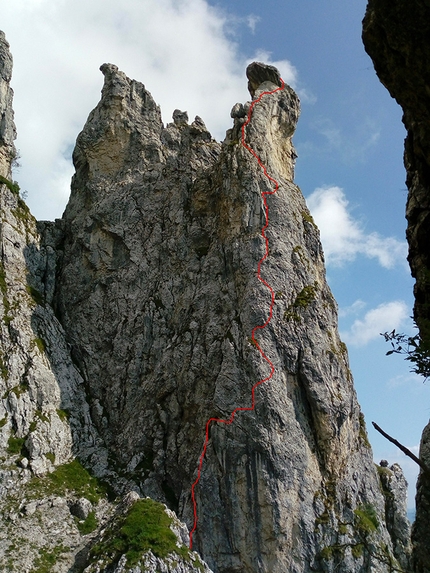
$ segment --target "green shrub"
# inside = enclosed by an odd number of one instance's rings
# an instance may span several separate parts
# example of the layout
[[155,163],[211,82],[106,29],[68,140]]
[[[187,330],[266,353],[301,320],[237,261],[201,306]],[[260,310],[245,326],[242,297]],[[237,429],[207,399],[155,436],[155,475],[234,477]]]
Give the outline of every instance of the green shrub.
[[10,436],[8,440],[8,445],[7,450],[10,455],[20,454],[23,447],[24,446],[25,438],[20,438],[12,436]]
[[297,312],[299,309],[303,309],[309,306],[316,297],[318,283],[316,282],[312,285],[307,285],[297,294],[296,298],[293,303],[289,305],[284,314],[284,319],[299,322],[302,320]]
[[297,296],[295,301],[292,305],[296,308],[305,308],[315,299],[316,295],[316,283],[313,285],[308,285],[303,288]]
[[426,381],[430,376],[430,341],[426,338],[422,338],[420,334],[412,336],[399,333],[394,330],[390,332],[381,333],[386,342],[390,342],[392,349],[386,353],[386,355],[399,354],[404,355],[406,360],[410,362],[413,366],[411,372],[421,375]]

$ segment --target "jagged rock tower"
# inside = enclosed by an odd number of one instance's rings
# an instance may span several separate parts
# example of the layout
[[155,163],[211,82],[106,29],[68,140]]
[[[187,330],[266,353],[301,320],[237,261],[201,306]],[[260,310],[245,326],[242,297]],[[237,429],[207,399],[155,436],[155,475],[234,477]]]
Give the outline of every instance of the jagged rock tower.
[[[68,360],[76,378],[68,407],[72,426],[70,455],[77,452],[84,463],[122,494],[131,489],[165,503],[191,528],[194,520],[191,496],[209,417],[227,418],[236,407],[251,405],[251,386],[268,375],[268,366],[250,339],[253,327],[266,322],[270,306],[270,290],[256,278],[257,266],[266,249],[260,232],[265,223],[262,193],[273,189],[254,156],[241,144],[241,130],[250,104],[236,104],[231,112],[235,123],[222,145],[213,140],[199,116],[190,125],[186,112],[174,111],[173,123],[163,126],[159,108],[143,85],[126,77],[112,64],[101,66],[105,81],[101,99],[78,138],[73,157],[76,169],[70,200],[61,222],[39,224],[38,251],[27,274],[37,276],[42,298],[33,311],[33,317],[44,308],[58,332],[46,325],[51,337],[43,352],[51,365],[59,363],[55,349],[67,340]],[[196,493],[198,520],[193,546],[216,573],[353,572],[389,572],[394,564],[408,565],[408,529],[404,514],[405,500],[396,494],[405,480],[398,468],[382,470],[394,518],[385,522],[385,499],[354,390],[345,346],[338,337],[336,304],[326,282],[323,256],[318,232],[299,189],[293,183],[295,153],[291,139],[299,116],[299,101],[289,86],[265,97],[255,106],[246,133],[246,143],[258,154],[271,177],[279,181],[279,190],[269,198],[269,256],[262,266],[261,274],[276,292],[272,320],[256,337],[275,368],[272,380],[256,388],[256,406],[253,412],[239,412],[231,425],[213,423]],[[263,64],[252,64],[247,71],[252,98],[279,86],[279,72]],[[64,394],[61,369],[57,371],[59,400]],[[19,435],[29,441],[24,427]]]

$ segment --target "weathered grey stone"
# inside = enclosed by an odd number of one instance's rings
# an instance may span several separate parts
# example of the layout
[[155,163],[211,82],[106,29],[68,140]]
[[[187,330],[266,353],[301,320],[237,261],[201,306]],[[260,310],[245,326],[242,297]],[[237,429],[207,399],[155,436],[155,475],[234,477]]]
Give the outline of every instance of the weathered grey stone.
[[[430,573],[430,549],[429,545],[430,525],[430,476],[421,469],[417,483],[416,506],[417,509],[415,521],[412,528],[413,531],[412,540],[414,548],[413,558],[415,570],[419,573]],[[420,446],[419,457],[430,468],[430,421],[423,431]]]
[[389,468],[387,460],[381,460],[378,472],[382,487],[385,499],[385,516],[388,530],[390,534],[393,544],[394,553],[401,566],[407,570],[411,553],[411,527],[407,515],[407,483],[402,470],[398,464],[394,464]]
[[[0,468],[0,567],[13,573],[35,569],[40,549],[60,552],[54,573],[108,571],[190,573],[210,570],[194,553],[186,553],[191,561],[172,555],[162,559],[147,551],[138,565],[128,567],[126,556],[89,563],[91,543],[109,533],[109,527],[123,517],[141,493],[170,504],[168,512],[179,548],[188,543],[194,515],[190,495],[209,417],[228,418],[235,407],[250,405],[252,385],[266,377],[269,368],[249,339],[253,328],[266,322],[271,300],[269,289],[256,278],[257,265],[266,250],[261,230],[266,221],[262,193],[273,189],[252,155],[240,144],[241,128],[251,103],[235,105],[234,124],[222,146],[213,139],[199,116],[189,125],[185,112],[174,112],[173,122],[163,127],[160,111],[148,91],[109,63],[101,67],[105,79],[101,99],[78,138],[73,156],[76,169],[69,203],[62,221],[36,223],[17,193],[1,185],[1,357],[0,446],[7,465]],[[299,113],[298,96],[288,86],[257,104],[245,138],[280,184],[278,192],[267,198],[270,211],[269,256],[262,266],[262,275],[275,291],[272,322],[257,333],[257,340],[275,366],[274,378],[256,389],[256,410],[238,413],[232,425],[213,423],[196,494],[198,517],[193,543],[214,572],[388,572],[397,541],[385,520],[386,508],[349,371],[346,350],[337,333],[336,304],[327,285],[319,236],[299,189],[293,183],[295,153],[291,140]],[[89,536],[81,534],[69,509],[81,493],[52,491],[35,495],[31,486],[77,455],[120,494],[129,492],[118,506],[103,499],[93,506],[99,526]],[[249,68],[254,98],[280,85],[279,72],[261,64]],[[377,524],[371,531],[362,526],[366,511]],[[1,104],[13,119],[8,89]],[[13,539],[27,539],[29,544],[14,550]],[[85,502],[78,515],[84,520],[91,508]],[[9,61],[4,40],[1,44],[6,71]],[[10,153],[2,171],[10,175]],[[8,119],[8,147],[14,132]]]
[[[105,64],[103,96],[78,138],[74,158],[76,168],[70,201],[64,214],[64,244],[56,291],[56,307],[79,368],[88,386],[92,417],[118,468],[129,468],[131,478],[144,494],[168,503],[191,530],[193,514],[190,492],[197,470],[207,420],[212,417],[228,418],[235,407],[250,405],[251,386],[267,376],[268,367],[250,340],[252,328],[267,321],[271,292],[255,278],[258,262],[265,252],[261,232],[265,219],[261,192],[273,189],[253,156],[240,143],[241,107],[235,113],[235,124],[222,147],[195,121],[190,127],[178,119],[164,129],[158,107],[143,85],[131,80],[113,66]],[[238,413],[233,425],[212,424],[201,478],[196,490],[199,521],[193,543],[214,571],[345,571],[389,571],[386,560],[392,557],[392,541],[385,524],[385,506],[348,367],[347,351],[338,336],[336,304],[327,285],[319,236],[300,191],[293,183],[295,153],[291,140],[299,113],[298,99],[287,86],[256,105],[245,138],[280,185],[277,193],[269,198],[270,224],[267,231],[271,254],[262,267],[263,278],[274,288],[275,300],[272,322],[256,336],[275,366],[274,379],[256,389],[256,411]],[[360,507],[376,512],[379,525],[371,534],[360,528]],[[281,83],[264,68],[253,97]],[[374,548],[385,546],[386,559]]]
[[249,64],[246,70],[246,74],[248,79],[248,87],[251,97],[254,97],[255,93],[262,83],[269,82],[277,86],[281,86],[281,77],[279,72],[276,67],[259,62],[254,62]]
[[71,504],[70,509],[71,514],[81,520],[85,520],[93,509],[92,503],[88,499],[84,498],[80,498]]
[[174,124],[179,127],[182,126],[186,126],[188,123],[188,116],[187,112],[183,112],[177,109],[173,112],[172,118],[173,117]]
[[9,44],[6,39],[4,32],[0,30],[0,175],[10,179],[11,171],[11,162],[16,155],[16,150],[14,144],[16,137],[16,132],[12,105],[13,91],[10,85],[12,74],[12,56],[9,49]]

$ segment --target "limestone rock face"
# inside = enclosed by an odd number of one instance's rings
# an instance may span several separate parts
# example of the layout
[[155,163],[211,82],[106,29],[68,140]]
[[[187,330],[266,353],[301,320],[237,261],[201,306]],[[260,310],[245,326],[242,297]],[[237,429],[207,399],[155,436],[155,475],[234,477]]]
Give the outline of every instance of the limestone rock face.
[[407,510],[407,483],[402,470],[398,464],[394,464],[389,468],[387,462],[383,460],[377,468],[381,484],[385,499],[385,513],[387,526],[393,543],[394,553],[400,564],[406,571],[408,568],[408,558],[411,553],[411,526],[406,514]]
[[[101,66],[105,79],[101,100],[78,137],[73,157],[76,168],[70,200],[63,217],[64,237],[54,296],[55,309],[71,346],[73,358],[86,383],[92,418],[108,450],[111,469],[133,481],[142,494],[167,503],[191,529],[194,521],[191,493],[209,417],[227,419],[235,408],[251,406],[251,386],[268,376],[269,368],[250,338],[253,327],[265,324],[270,310],[271,292],[256,277],[258,263],[266,251],[261,231],[266,221],[262,193],[274,189],[253,156],[241,143],[241,130],[251,103],[233,106],[234,125],[222,145],[213,140],[200,117],[189,124],[187,114],[176,109],[173,123],[163,126],[158,106],[143,85],[126,77],[111,64]],[[196,495],[198,519],[193,545],[215,572],[389,571],[394,549],[385,522],[385,504],[348,366],[347,350],[338,337],[336,304],[326,282],[323,256],[318,232],[299,189],[293,183],[295,151],[291,140],[300,111],[296,94],[287,86],[256,104],[246,132],[246,142],[258,154],[271,177],[279,181],[279,190],[269,198],[269,257],[262,265],[262,277],[273,287],[275,298],[271,323],[257,332],[258,343],[276,367],[273,378],[256,389],[256,410],[238,413],[233,424],[212,423]],[[253,98],[279,87],[279,73],[269,69],[258,81],[253,66],[248,73]]]
[[[276,193],[267,196],[269,256],[261,265],[261,276],[274,290],[273,316],[269,322],[271,291],[255,275],[266,248],[261,232],[266,222],[262,192],[272,192],[274,185],[264,174],[255,157],[241,144],[242,131],[251,103],[237,104],[232,109],[233,126],[222,145],[213,139],[199,116],[190,125],[186,111],[175,110],[172,123],[163,126],[159,109],[148,91],[109,63],[101,67],[105,80],[101,99],[77,139],[71,197],[62,220],[36,223],[11,180],[14,128],[9,84],[11,59],[4,36],[0,35],[2,135],[0,314],[0,569],[12,573],[50,568],[55,573],[164,571],[169,573],[296,572],[389,572],[397,562],[406,563],[408,550],[400,522],[404,492],[399,471],[392,469],[390,507],[374,465],[348,365],[347,352],[337,333],[336,304],[327,285],[318,231],[293,180],[295,153],[291,140],[299,113],[298,98],[288,86],[258,101],[245,131],[246,141],[280,185]],[[177,548],[166,556],[160,549],[162,533],[152,534],[153,546],[136,557],[109,545],[142,495],[166,503]],[[268,377],[269,367],[251,338],[252,328],[268,324],[256,332],[257,343],[275,366],[273,378],[255,388],[255,410],[238,412],[233,424],[211,423],[196,495],[198,522],[192,545],[207,563],[185,548],[194,520],[191,487],[195,481],[209,417],[227,419],[236,407],[251,407],[251,387]],[[280,87],[279,71],[254,63],[247,71],[253,97]],[[121,503],[109,501],[99,477],[108,482]],[[97,477],[87,474],[77,458]]]
[[0,29],[0,175],[7,178],[10,174],[10,164],[16,153],[14,145],[14,141],[16,137],[16,132],[13,117],[12,98],[13,100],[13,91],[10,86],[10,82],[12,74],[12,57],[4,33]]
[[[56,229],[54,224],[37,224],[11,179],[11,163],[13,159],[15,130],[13,123],[12,92],[9,87],[12,60],[4,34],[0,31],[0,108],[2,116],[0,128],[0,172],[4,178],[0,181],[0,492],[0,570],[12,573],[32,570],[42,558],[41,552],[55,556],[62,562],[62,571],[72,570],[77,555],[89,541],[81,535],[67,505],[74,503],[75,491],[59,493],[46,476],[57,467],[69,463],[77,453],[94,462],[94,469],[103,466],[103,446],[91,419],[84,389],[84,381],[73,364],[63,329],[49,304],[55,273],[55,261],[60,251],[53,251],[62,228]],[[107,502],[93,508],[101,522],[109,508]],[[35,483],[47,486],[35,492]],[[44,242],[40,236],[40,231],[44,232]]]
[[[404,159],[407,175],[408,198],[406,209],[409,254],[408,258],[413,276],[416,280],[414,291],[415,299],[414,318],[419,328],[424,350],[430,353],[430,183],[430,13],[430,4],[428,0],[369,0],[363,24],[363,40],[366,50],[372,59],[378,76],[381,81],[403,109],[403,122],[407,130]],[[429,509],[430,489],[429,478],[420,473],[417,491],[417,516],[413,534],[415,571],[430,571],[430,524]],[[430,423],[424,430],[421,445],[421,452],[427,452]]]

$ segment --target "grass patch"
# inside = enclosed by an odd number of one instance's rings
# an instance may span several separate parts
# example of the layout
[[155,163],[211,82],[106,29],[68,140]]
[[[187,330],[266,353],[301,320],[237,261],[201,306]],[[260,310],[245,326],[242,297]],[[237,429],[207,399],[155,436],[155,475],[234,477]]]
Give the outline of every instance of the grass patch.
[[27,292],[32,298],[35,303],[42,306],[44,305],[44,297],[42,293],[35,288],[30,285],[26,285],[26,290]]
[[0,374],[5,381],[8,377],[9,372],[8,369],[7,365],[5,364],[3,355],[0,351]]
[[29,429],[30,432],[34,432],[36,430],[37,426],[37,421],[40,420],[43,422],[49,423],[50,419],[44,414],[39,410],[36,410],[35,415],[35,417],[30,424]]
[[361,411],[359,417],[359,435],[361,439],[361,440],[365,447],[370,449],[371,445],[369,441],[365,422],[364,415]]
[[44,454],[47,459],[53,464],[55,463],[55,454],[51,452],[48,452]]
[[366,535],[373,532],[377,530],[379,526],[379,522],[375,508],[370,504],[364,504],[354,509],[355,521],[355,527],[362,533]]
[[360,543],[359,544],[353,545],[351,548],[351,552],[353,557],[357,559],[361,557],[363,555],[364,545]]
[[61,421],[63,421],[64,422],[69,420],[70,416],[70,412],[66,409],[57,409],[56,412]]
[[132,507],[126,517],[109,531],[105,538],[94,546],[90,553],[91,557],[96,560],[103,556],[108,556],[110,560],[117,561],[121,555],[125,554],[127,558],[127,566],[135,566],[143,554],[150,550],[159,558],[163,558],[172,553],[178,554],[185,558],[189,558],[189,550],[185,547],[178,548],[176,544],[177,538],[170,528],[172,520],[165,512],[163,505],[150,499],[143,499],[137,501]]
[[46,344],[44,340],[42,338],[38,337],[32,340],[32,342],[33,346],[37,347],[41,354],[42,353],[43,354],[46,350]]
[[27,490],[30,496],[34,498],[53,494],[60,495],[64,495],[69,491],[75,493],[77,497],[84,497],[94,504],[97,504],[101,497],[106,496],[106,488],[102,485],[98,479],[93,476],[75,459],[71,462],[57,467],[53,472],[45,476],[38,478],[33,478],[27,485]]
[[61,557],[62,554],[68,552],[69,549],[61,545],[50,550],[42,548],[39,551],[39,555],[36,559],[30,572],[31,573],[51,573],[53,567]]
[[8,417],[7,418],[7,414],[3,419],[0,420],[0,429],[6,425]]
[[4,266],[3,261],[0,261],[0,289],[2,296],[4,311],[3,321],[4,321],[6,325],[9,325],[12,320],[12,318],[9,314],[11,307],[7,297],[7,293],[6,274]]
[[11,191],[17,196],[19,197],[19,194],[20,188],[17,182],[12,181],[0,175],[0,184],[4,184]]
[[27,387],[25,385],[21,384],[17,386],[16,386],[11,389],[11,392],[14,393],[17,398],[18,398],[27,391]]
[[98,521],[94,511],[90,512],[85,520],[81,521],[78,520],[76,524],[79,531],[82,535],[87,535],[92,532],[96,530],[98,526]]
[[24,446],[25,438],[19,438],[14,436],[10,436],[8,440],[7,452],[12,455],[20,454],[23,447]]
[[308,223],[312,225],[315,228],[317,228],[317,225],[316,225],[312,216],[308,211],[302,211],[301,213],[303,221]]

